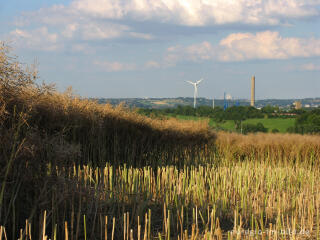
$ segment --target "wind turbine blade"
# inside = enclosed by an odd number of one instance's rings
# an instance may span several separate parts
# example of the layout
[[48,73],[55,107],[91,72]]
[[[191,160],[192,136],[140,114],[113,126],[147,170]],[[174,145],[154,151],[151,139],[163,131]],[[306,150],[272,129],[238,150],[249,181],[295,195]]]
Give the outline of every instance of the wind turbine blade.
[[203,78],[202,78],[195,83],[198,84],[202,81],[203,81]]
[[190,81],[186,81],[186,82],[194,85],[194,83]]

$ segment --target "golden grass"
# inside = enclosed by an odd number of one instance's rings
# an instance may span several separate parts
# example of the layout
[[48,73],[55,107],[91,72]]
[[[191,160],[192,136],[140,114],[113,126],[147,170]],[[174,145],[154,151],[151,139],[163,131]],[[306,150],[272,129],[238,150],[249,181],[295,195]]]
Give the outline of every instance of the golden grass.
[[[74,206],[82,205],[81,201],[92,207],[92,203],[103,204],[84,186],[79,186],[64,175],[57,174],[55,169],[69,169],[75,164],[88,164],[92,166],[103,166],[107,163],[111,163],[115,166],[125,164],[133,166],[157,166],[169,164],[181,165],[196,163],[210,157],[211,147],[214,143],[215,135],[204,123],[193,123],[187,122],[183,124],[175,120],[157,120],[143,117],[136,113],[120,106],[100,105],[96,103],[73,95],[70,89],[63,93],[56,92],[51,86],[36,84],[36,70],[24,68],[16,59],[8,56],[8,48],[1,44],[0,53],[0,149],[0,225],[5,225],[12,239],[16,238],[16,231],[26,219],[33,224],[33,231],[43,221],[36,219],[48,206],[48,202],[52,203],[51,224],[65,222],[64,216],[71,211]],[[84,235],[83,228],[77,230],[76,236]],[[57,232],[65,231],[65,226],[58,225]],[[90,224],[93,218],[90,212],[87,217]],[[80,199],[80,203],[74,204],[74,198]],[[74,212],[71,223],[76,217]],[[33,233],[38,237],[42,234]]]
[[55,135],[62,135],[63,141],[80,146],[81,155],[79,163],[91,162],[93,164],[103,164],[109,162],[120,164],[125,162],[135,165],[158,164],[172,162],[195,162],[209,157],[208,147],[214,144],[215,133],[210,130],[206,122],[193,122],[187,121],[182,123],[174,119],[164,120],[147,118],[121,106],[101,105],[95,102],[73,95],[70,88],[64,93],[57,92],[50,86],[36,84],[36,70],[25,69],[13,58],[7,57],[7,48],[3,47],[1,53],[0,71],[1,75],[0,88],[0,119],[5,127],[10,128],[12,125],[11,121],[16,113],[22,113],[26,122],[24,131],[35,130],[39,135],[49,137]]
[[253,160],[255,159],[259,159],[259,161],[288,162],[297,163],[306,162],[310,164],[318,164],[320,157],[320,135],[281,134],[261,133],[255,134],[243,135],[235,133],[218,132],[216,143],[217,152],[220,156],[230,158],[241,160],[248,158]]

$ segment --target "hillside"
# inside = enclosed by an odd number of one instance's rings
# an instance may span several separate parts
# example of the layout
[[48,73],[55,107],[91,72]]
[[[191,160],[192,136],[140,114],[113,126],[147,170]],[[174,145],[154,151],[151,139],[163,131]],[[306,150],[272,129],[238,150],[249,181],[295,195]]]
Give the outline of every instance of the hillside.
[[[102,104],[109,103],[115,106],[121,103],[131,108],[173,108],[179,105],[186,106],[186,105],[193,106],[193,98],[181,97],[175,98],[100,98],[96,99],[91,97],[91,100],[96,100]],[[307,98],[303,99],[272,99],[256,100],[256,107],[260,108],[269,105],[274,106],[278,106],[282,108],[288,108],[292,107],[294,102],[298,100],[302,103],[303,107],[316,107],[320,106],[320,98]],[[239,105],[244,106],[250,105],[249,100],[243,99],[237,99],[228,101],[229,106]],[[200,106],[204,105],[208,106],[212,106],[212,99],[202,98],[197,98],[197,106]],[[215,99],[215,106],[224,106],[224,99]]]

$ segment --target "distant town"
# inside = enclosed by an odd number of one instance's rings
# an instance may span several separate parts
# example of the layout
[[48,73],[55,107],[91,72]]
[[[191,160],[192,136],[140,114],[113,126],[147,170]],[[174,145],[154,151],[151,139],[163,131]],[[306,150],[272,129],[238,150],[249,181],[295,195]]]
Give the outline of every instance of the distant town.
[[[166,108],[174,108],[178,106],[193,106],[194,99],[191,97],[179,97],[175,98],[103,98],[91,99],[97,101],[102,104],[108,103],[112,105],[118,105],[121,103],[130,108],[153,108],[157,109]],[[259,109],[266,106],[277,106],[282,109],[285,110],[305,108],[316,108],[320,107],[320,97],[318,98],[290,99],[269,99],[255,100],[255,107]],[[246,99],[213,99],[203,98],[199,97],[197,100],[197,106],[201,106],[224,107],[227,102],[228,107],[235,106],[250,106],[250,100]]]

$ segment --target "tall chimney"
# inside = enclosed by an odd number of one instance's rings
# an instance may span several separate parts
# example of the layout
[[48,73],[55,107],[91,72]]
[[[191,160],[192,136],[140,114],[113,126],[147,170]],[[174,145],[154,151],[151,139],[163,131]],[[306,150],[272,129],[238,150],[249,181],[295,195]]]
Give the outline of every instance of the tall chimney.
[[255,76],[252,76],[251,83],[251,103],[250,105],[254,107],[255,105]]

